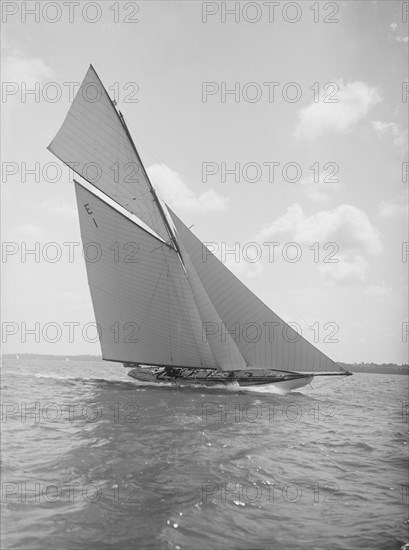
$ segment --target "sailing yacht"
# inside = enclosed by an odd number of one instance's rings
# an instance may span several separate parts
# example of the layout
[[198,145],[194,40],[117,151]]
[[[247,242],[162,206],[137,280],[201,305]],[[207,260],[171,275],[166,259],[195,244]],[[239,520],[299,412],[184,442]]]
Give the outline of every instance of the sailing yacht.
[[273,384],[285,391],[305,386],[316,376],[343,376],[351,374],[307,341],[256,296],[211,253],[169,206],[161,201],[149,178],[122,114],[111,99],[91,64],[60,129],[48,148],[59,159],[81,177],[81,181],[74,180],[84,252],[92,250],[92,254],[85,254],[88,279],[104,360],[119,362],[131,369],[128,375],[139,381],[180,385],[213,385],[260,386]]

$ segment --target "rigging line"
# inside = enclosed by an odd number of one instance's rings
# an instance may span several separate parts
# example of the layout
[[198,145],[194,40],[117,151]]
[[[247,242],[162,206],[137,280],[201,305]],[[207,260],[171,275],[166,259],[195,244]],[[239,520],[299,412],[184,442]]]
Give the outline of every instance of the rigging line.
[[[122,205],[127,211],[131,213],[139,219],[146,225],[147,225],[149,229],[157,235],[159,239],[164,239],[159,234],[155,226],[158,226],[157,222],[160,220],[155,213],[150,212],[148,208],[146,208],[146,202],[142,199],[135,197],[130,198],[126,204]],[[146,218],[146,219],[141,218],[141,214],[132,212],[132,211],[126,209],[133,201],[137,201],[140,207],[145,206],[142,213]],[[167,239],[166,243],[170,246],[171,241]],[[120,195],[113,194],[112,196],[120,197]],[[155,227],[151,227],[152,224]]]
[[[117,262],[116,265],[115,274],[117,290],[119,297],[119,307],[121,319],[123,320],[122,298],[121,293],[121,286],[119,282],[119,265]],[[113,217],[114,221],[115,237],[118,238],[118,225],[119,219],[118,215]],[[128,360],[131,361],[131,351],[130,346],[125,346],[127,353]]]
[[130,133],[123,115],[119,110],[117,111],[115,107],[113,107],[119,118],[121,122],[129,140],[140,165],[147,182],[160,213],[163,219],[164,224],[174,246],[178,252],[180,259],[183,265],[183,260],[180,253],[179,247],[174,234],[171,228],[168,220],[158,197],[155,189],[150,181],[150,180],[143,163]]
[[[187,261],[191,271],[193,273],[193,277],[188,273],[188,269],[186,267],[186,275],[189,287],[191,291],[197,310],[199,318],[202,324],[202,332],[203,330],[203,321],[199,306],[196,301],[195,294],[190,280],[196,278],[196,287],[198,282],[201,290],[211,305],[220,323],[222,323],[226,330],[226,333],[229,335],[230,339],[229,347],[233,346],[234,350],[240,355],[247,367],[249,363],[240,350],[237,344],[227,329],[226,323],[221,318],[218,312],[202,282],[187,252],[183,246],[183,251],[187,256]],[[206,342],[208,345],[215,363],[219,365],[219,361],[217,360],[211,345],[206,338]],[[224,354],[223,360],[230,354],[230,350],[225,348],[223,352]],[[182,227],[181,231],[176,230],[177,235],[187,232]]]
[[[141,324],[140,329],[143,326],[149,314],[151,305],[155,295],[164,270],[166,266],[165,267],[165,263],[163,263],[162,268],[159,273],[159,275],[155,285],[154,289],[144,316],[141,322]],[[164,251],[163,247],[162,250]]]
[[[200,362],[203,366],[202,356],[197,342],[193,330],[193,324],[189,316],[187,308],[184,308],[177,290],[176,285],[171,277],[171,283],[175,292],[176,299],[179,312],[182,318],[189,330],[193,341],[197,351]],[[186,303],[186,297],[183,291],[183,285],[181,290]],[[195,301],[193,295],[193,301],[197,309]]]
[[[117,113],[120,118],[134,151],[141,166],[142,170],[152,194],[154,199],[157,204],[160,215],[162,217],[170,237],[173,245],[177,251],[182,265],[184,264],[183,258],[180,252],[179,245],[177,241],[176,236],[172,228],[166,215],[166,212],[162,205],[162,200],[160,196],[156,191],[151,182],[147,171],[133,140],[127,124],[121,112],[118,109]],[[162,164],[161,163],[158,158],[158,164]],[[138,138],[138,143],[142,139]],[[135,132],[134,135],[140,135]],[[130,125],[131,129],[132,127],[131,123]]]
[[[193,323],[190,319],[187,308],[184,308],[182,303],[175,283],[171,276],[171,283],[175,292],[176,300],[178,309],[181,316],[183,320],[187,326],[196,348],[201,364],[203,365],[202,356],[200,352],[199,346],[196,340],[193,330]],[[197,305],[194,299],[193,293],[188,282],[186,276],[186,281],[190,290],[192,294],[193,303],[198,311]],[[184,294],[183,289],[183,285],[181,285],[181,289],[183,296],[185,302],[187,302],[188,297]],[[199,312],[198,313],[199,320],[200,318],[201,320]]]
[[[97,194],[91,189],[74,179],[74,183],[77,184],[84,189],[94,197],[103,202],[105,206],[115,211],[115,213],[121,216],[137,227],[145,233],[146,233],[156,240],[174,250],[176,250],[161,239],[162,238],[153,233],[152,234],[153,229],[149,228],[149,231],[140,225],[140,221],[137,215],[130,212],[125,209],[127,213],[137,218],[137,221],[131,218],[126,215],[121,211],[116,208]],[[110,196],[105,193],[98,188],[95,188],[106,197],[116,203],[122,208],[124,208],[121,204],[116,201]],[[84,180],[89,184],[88,180]],[[147,223],[143,222],[145,225]]]
[[148,199],[153,201],[153,199],[151,199],[151,194],[149,190],[144,191],[135,189],[136,190],[131,190],[133,191],[132,195],[133,194],[137,195],[129,198],[132,200],[141,200]]
[[[160,216],[163,220],[172,242],[178,253],[183,266],[183,258],[180,252],[178,243],[176,239],[176,236],[170,224],[165,210],[162,205],[163,200],[152,184],[148,173],[142,161],[141,155],[139,153],[132,138],[133,135],[138,136],[138,143],[143,143],[144,139],[141,137],[139,132],[136,132],[132,124],[126,122],[121,112],[119,110],[119,114],[125,130],[128,136],[134,151],[136,154],[144,175],[149,187],[154,200],[157,203]],[[147,148],[151,155],[157,162],[157,164],[164,164],[154,152],[153,148],[148,145]],[[132,136],[129,129],[130,127],[132,129]],[[138,126],[143,128],[143,123]]]
[[[186,265],[190,268],[186,267],[186,275],[189,287],[191,291],[197,310],[201,324],[202,338],[203,336],[203,313],[200,308],[196,298],[196,293],[198,292],[203,294],[213,309],[220,323],[222,323],[221,319],[214,305],[211,301],[198,275],[186,250],[182,245],[183,252],[185,256]],[[224,356],[221,361],[217,359],[215,352],[212,347],[207,338],[204,343],[208,345],[214,363],[219,366],[230,352],[228,348],[224,350]],[[196,292],[193,289],[196,288]],[[179,232],[177,232],[178,236]]]
[[171,323],[170,316],[170,304],[169,283],[169,269],[166,274],[167,294],[168,315],[168,321],[169,321],[168,325],[169,335],[170,355],[171,362],[173,362],[172,343]]
[[159,246],[151,250],[151,252],[153,252],[163,247],[163,245],[166,245],[166,243],[169,247],[169,243],[172,241],[167,241],[165,242]]
[[137,136],[138,144],[140,144],[139,148],[147,153],[146,156],[144,153],[144,158],[151,158],[150,164],[165,164],[162,159],[157,153],[155,148],[151,142],[147,138],[148,133],[152,126],[146,127],[141,120],[138,120],[138,128],[142,131],[138,131],[137,132],[131,121],[128,125],[132,131],[132,135]]

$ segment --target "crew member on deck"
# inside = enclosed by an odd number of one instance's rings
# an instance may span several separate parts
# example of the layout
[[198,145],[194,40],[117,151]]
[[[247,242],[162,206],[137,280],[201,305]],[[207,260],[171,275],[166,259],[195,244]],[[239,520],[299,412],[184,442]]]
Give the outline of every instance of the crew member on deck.
[[171,366],[166,366],[165,369],[165,375],[171,377],[175,377],[177,375],[177,371]]

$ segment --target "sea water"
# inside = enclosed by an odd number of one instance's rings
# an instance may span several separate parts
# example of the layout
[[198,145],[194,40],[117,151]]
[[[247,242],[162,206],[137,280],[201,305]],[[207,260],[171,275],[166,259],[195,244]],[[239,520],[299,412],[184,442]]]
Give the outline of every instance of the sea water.
[[311,385],[284,396],[273,390],[238,390],[138,385],[120,364],[101,362],[8,359],[4,363],[2,377],[3,470],[2,475],[2,548],[24,550],[71,549],[75,550],[182,549],[188,550],[245,549],[400,549],[408,540],[408,443],[407,376],[360,374],[345,378],[316,378]]

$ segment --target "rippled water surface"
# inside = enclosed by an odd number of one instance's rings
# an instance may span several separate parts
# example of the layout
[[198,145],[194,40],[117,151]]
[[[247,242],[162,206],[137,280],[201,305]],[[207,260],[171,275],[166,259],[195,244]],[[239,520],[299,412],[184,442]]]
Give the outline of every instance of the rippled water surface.
[[408,540],[408,428],[406,408],[408,381],[405,376],[360,374],[344,379],[323,379],[286,396],[268,391],[230,391],[222,389],[152,387],[137,385],[120,365],[102,362],[6,360],[2,378],[3,404],[2,549],[85,549],[89,550],[168,549],[199,550],[226,549],[400,549]]

